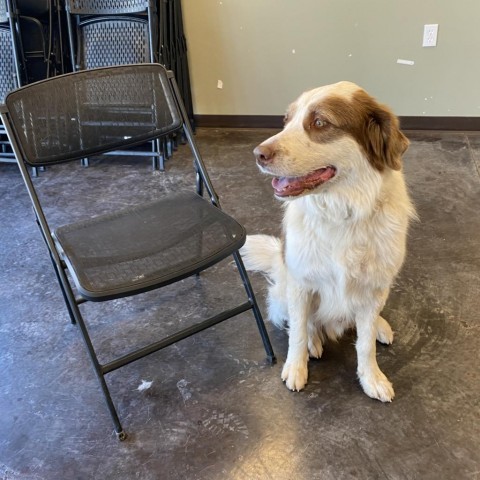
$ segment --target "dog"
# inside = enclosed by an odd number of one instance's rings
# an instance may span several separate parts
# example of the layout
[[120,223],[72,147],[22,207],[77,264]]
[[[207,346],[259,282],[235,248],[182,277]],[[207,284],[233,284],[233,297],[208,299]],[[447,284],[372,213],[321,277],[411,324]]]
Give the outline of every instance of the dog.
[[392,385],[376,363],[376,341],[392,344],[393,331],[381,314],[392,284],[404,261],[408,226],[416,214],[408,194],[402,170],[402,156],[410,144],[399,128],[399,120],[387,106],[379,103],[363,89],[351,82],[341,82],[304,92],[287,110],[283,130],[257,146],[253,152],[260,171],[272,177],[273,195],[284,203],[283,236],[249,235],[241,253],[247,270],[262,272],[269,281],[267,301],[269,321],[280,327],[287,326],[289,333],[288,354],[280,376],[290,390],[301,391],[307,383],[309,357],[321,358],[325,339],[337,340],[347,329],[356,328],[357,375],[364,392],[370,397],[385,402],[391,402],[395,394]]

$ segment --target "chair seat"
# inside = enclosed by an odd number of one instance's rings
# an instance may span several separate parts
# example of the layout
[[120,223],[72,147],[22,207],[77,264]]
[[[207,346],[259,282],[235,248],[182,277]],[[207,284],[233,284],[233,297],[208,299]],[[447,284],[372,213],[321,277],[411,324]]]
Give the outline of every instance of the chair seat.
[[130,295],[165,285],[199,272],[233,253],[245,243],[246,230],[232,218],[195,193],[179,193],[151,203],[133,207],[111,214],[101,215],[88,220],[56,228],[54,234],[62,252],[63,257],[81,295],[90,301],[102,301]]

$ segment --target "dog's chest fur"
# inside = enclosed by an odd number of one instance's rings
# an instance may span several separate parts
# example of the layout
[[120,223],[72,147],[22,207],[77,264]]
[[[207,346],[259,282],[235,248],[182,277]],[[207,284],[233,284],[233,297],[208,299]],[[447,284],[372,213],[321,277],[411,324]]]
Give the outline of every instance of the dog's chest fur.
[[[357,212],[350,210],[347,206],[338,209],[321,202],[320,197],[307,196],[289,203],[286,207],[284,222],[285,244],[285,261],[291,275],[306,289],[317,294],[321,299],[318,314],[322,322],[343,320],[350,321],[366,299],[370,302],[376,292],[381,299],[382,294],[389,286],[392,278],[400,268],[404,254],[404,236],[399,234],[397,226],[392,224],[391,218],[380,203],[364,218],[358,218]],[[392,251],[392,243],[397,246]]]

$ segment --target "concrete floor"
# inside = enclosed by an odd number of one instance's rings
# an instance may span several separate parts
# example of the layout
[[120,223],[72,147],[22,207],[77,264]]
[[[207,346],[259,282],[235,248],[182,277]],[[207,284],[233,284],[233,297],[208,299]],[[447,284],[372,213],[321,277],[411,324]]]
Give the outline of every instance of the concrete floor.
[[[411,228],[408,257],[383,313],[396,332],[394,345],[378,348],[378,362],[395,386],[396,399],[388,406],[364,396],[357,381],[353,333],[336,344],[328,343],[321,361],[311,361],[309,383],[302,393],[289,392],[279,378],[287,350],[287,335],[267,325],[279,363],[269,366],[251,313],[247,313],[108,375],[108,383],[129,437],[124,443],[118,441],[79,333],[70,323],[16,165],[0,163],[0,372],[0,478],[20,480],[93,479],[236,479],[240,480],[341,479],[480,479],[480,134],[410,132],[412,143],[405,157],[405,174],[421,220]],[[108,305],[86,305],[85,312],[103,360],[112,352],[127,352],[130,344],[142,345],[154,334],[166,334],[178,323],[184,326],[229,304],[243,302],[244,292],[229,263],[160,293],[143,294],[139,300],[117,300]],[[48,168],[35,182],[45,194],[54,224],[116,206],[154,197],[156,188],[173,190],[178,179],[182,189],[193,179],[181,173],[191,165],[183,146],[168,163],[166,173],[152,172],[147,160],[94,161],[88,170],[74,164],[70,174],[65,166]],[[249,232],[279,233],[281,208],[273,198],[268,179],[258,174],[250,150],[273,131],[200,129],[196,136],[226,210],[244,223]],[[92,179],[101,172],[122,183],[122,198],[115,200],[110,186]],[[257,274],[251,280],[264,311],[265,281]],[[86,175],[87,187],[79,187]],[[138,388],[152,381],[149,389]]]

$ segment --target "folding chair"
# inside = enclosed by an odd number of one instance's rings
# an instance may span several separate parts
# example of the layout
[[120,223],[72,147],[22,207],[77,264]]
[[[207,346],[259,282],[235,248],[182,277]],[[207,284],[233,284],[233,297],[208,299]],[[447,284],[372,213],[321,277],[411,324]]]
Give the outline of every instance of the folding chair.
[[[266,329],[239,252],[246,235],[244,228],[221,210],[219,201],[195,142],[185,109],[172,73],[159,64],[139,64],[81,71],[56,77],[23,87],[9,94],[0,112],[34,208],[36,219],[48,249],[72,322],[79,327],[98,378],[119,439],[124,440],[125,435],[105,380],[108,373],[243,312],[252,310],[269,360],[274,363],[275,358]],[[145,204],[141,204],[58,227],[52,232],[26,165],[36,166],[70,162],[116,149],[136,145],[182,129],[190,145],[198,181],[197,190],[173,194]],[[144,347],[139,348],[103,364],[99,361],[80,307],[85,302],[102,302],[134,295],[165,286],[198,273],[232,255],[249,299],[245,302]],[[209,198],[205,199],[197,193],[204,186]],[[101,174],[101,169],[95,169],[95,174]]]
[[[3,103],[7,92],[27,83],[46,78],[54,72],[51,67],[55,42],[52,7],[55,0],[0,0],[0,103]],[[0,123],[0,162],[16,162],[6,136],[4,127]],[[38,174],[36,166],[33,170],[34,176]],[[41,20],[29,15],[39,16]]]
[[[157,62],[154,35],[156,28],[156,12],[154,0],[66,0],[65,5],[71,59],[72,71],[119,65]],[[116,155],[135,155],[152,157],[152,167],[163,171],[165,158],[166,142],[157,141],[152,144],[150,152],[140,148],[133,151],[116,151]],[[88,159],[81,159],[84,166],[88,166]]]
[[[11,32],[9,28],[0,25],[0,46],[1,52],[0,59],[0,104],[4,102],[4,99],[8,91],[12,90],[18,87],[18,83],[15,71],[15,59],[12,46]],[[0,161],[5,162],[14,162],[14,156],[12,152],[7,137],[6,139],[5,129],[2,123],[0,123]]]
[[[18,58],[16,54],[15,34],[6,0],[0,0],[0,105],[4,102],[6,94],[20,85],[20,71],[18,63]],[[0,161],[5,162],[15,162],[14,156],[9,144],[3,124],[0,121]]]

